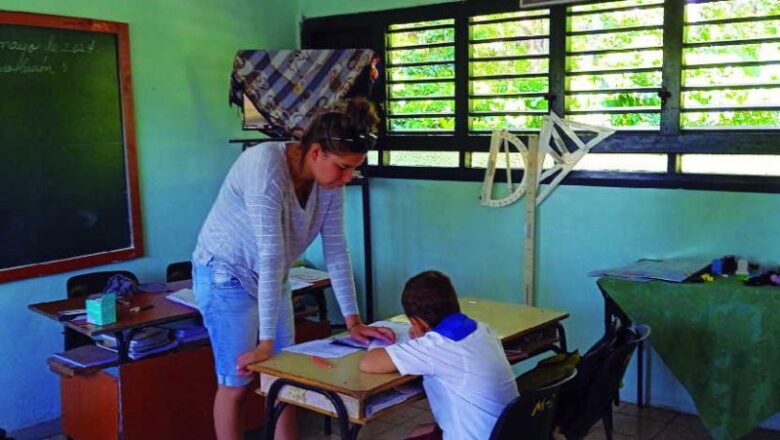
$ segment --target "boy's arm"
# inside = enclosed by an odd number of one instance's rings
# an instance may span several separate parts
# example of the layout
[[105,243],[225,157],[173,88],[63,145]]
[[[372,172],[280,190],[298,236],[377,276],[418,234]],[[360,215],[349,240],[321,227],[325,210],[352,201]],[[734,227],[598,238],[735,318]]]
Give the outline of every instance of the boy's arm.
[[360,371],[368,373],[388,373],[395,372],[398,370],[396,366],[385,348],[377,348],[367,352],[360,362]]

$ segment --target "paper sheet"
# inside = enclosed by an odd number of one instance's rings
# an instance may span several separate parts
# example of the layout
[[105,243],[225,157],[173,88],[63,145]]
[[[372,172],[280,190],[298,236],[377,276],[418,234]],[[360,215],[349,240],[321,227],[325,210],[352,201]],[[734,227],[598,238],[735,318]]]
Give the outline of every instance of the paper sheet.
[[292,292],[293,291],[307,287],[311,286],[313,284],[311,283],[297,278],[291,277],[290,276],[289,281],[291,288]]
[[328,272],[323,271],[315,269],[304,267],[296,267],[289,270],[289,276],[290,280],[295,279],[306,282],[313,283],[317,281],[324,280],[329,278]]
[[284,348],[283,350],[290,352],[313,356],[318,356],[324,358],[340,358],[353,353],[359,350],[358,348],[344,346],[332,344],[330,339],[320,339],[299,344]]
[[166,295],[166,299],[167,299],[192,308],[198,309],[196,300],[192,289],[186,288],[177,291],[170,294]]

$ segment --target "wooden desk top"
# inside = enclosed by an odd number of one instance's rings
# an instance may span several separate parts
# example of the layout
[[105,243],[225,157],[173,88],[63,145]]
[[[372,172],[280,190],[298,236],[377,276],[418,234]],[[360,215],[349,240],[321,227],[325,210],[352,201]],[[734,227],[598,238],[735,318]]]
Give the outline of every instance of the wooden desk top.
[[[349,395],[361,399],[415,379],[415,376],[401,376],[397,373],[383,374],[374,374],[362,373],[359,369],[359,362],[366,352],[361,350],[347,356],[328,360],[334,367],[330,369],[322,368],[313,363],[308,356],[296,353],[283,352],[266,361],[248,366],[250,370],[292,380],[323,389]],[[568,313],[558,311],[471,297],[461,297],[460,301],[462,312],[479,321],[490,324],[497,332],[504,343],[545,326],[553,325],[569,316]],[[402,315],[390,319],[396,321],[404,321],[406,317]]]
[[[90,337],[103,334],[108,334],[130,329],[144,327],[199,316],[199,312],[195,309],[176,303],[165,298],[166,294],[185,288],[191,288],[191,280],[168,283],[166,291],[157,293],[137,293],[133,295],[128,305],[117,304],[117,322],[104,326],[100,326],[84,323],[80,325],[67,321],[60,322],[65,326]],[[61,311],[85,308],[86,296],[55,301],[28,305],[29,309],[59,322],[57,313]],[[130,312],[131,307],[142,306],[152,304],[152,308],[136,312]]]
[[[161,324],[182,319],[192,318],[201,316],[197,310],[166,299],[166,295],[181,289],[193,287],[191,280],[167,283],[166,291],[151,293],[137,293],[132,296],[129,305],[117,304],[117,322],[111,325],[99,326],[86,323],[78,324],[68,321],[58,321],[57,312],[85,308],[86,297],[80,297],[28,305],[29,309],[61,323],[65,326],[90,337],[103,334],[110,334],[125,330]],[[292,295],[296,296],[308,293],[312,291],[330,286],[330,279],[323,279],[315,282],[308,286],[294,291]],[[130,312],[130,308],[152,304],[152,308],[136,312]]]

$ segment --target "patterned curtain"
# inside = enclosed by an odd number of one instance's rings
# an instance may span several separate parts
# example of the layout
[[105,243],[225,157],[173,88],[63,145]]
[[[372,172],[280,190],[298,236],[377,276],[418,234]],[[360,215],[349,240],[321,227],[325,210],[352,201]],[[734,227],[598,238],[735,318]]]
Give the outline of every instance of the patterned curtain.
[[341,50],[251,50],[239,51],[236,56],[231,77],[230,103],[243,107],[245,97],[252,103],[257,111],[252,117],[251,125],[271,137],[299,137],[307,128],[314,114],[321,108],[350,95],[352,89],[360,88],[363,95],[370,97],[372,86],[378,75],[376,68],[378,59],[370,49],[345,49]]

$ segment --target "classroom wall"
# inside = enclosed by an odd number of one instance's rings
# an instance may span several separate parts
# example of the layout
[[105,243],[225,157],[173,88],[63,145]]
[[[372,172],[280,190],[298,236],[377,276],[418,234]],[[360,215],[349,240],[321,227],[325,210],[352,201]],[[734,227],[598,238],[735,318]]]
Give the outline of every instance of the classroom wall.
[[[146,256],[137,260],[88,270],[119,268],[133,270],[143,282],[165,279],[165,265],[170,262],[188,259],[203,219],[228,168],[240,151],[240,146],[227,144],[227,138],[246,136],[240,132],[239,113],[227,105],[229,77],[236,49],[298,47],[298,3],[285,0],[200,0],[196,2],[185,0],[0,0],[0,9],[84,17],[129,23],[141,194]],[[0,284],[0,411],[0,428],[14,430],[58,417],[60,413],[58,379],[48,370],[45,360],[51,353],[62,349],[61,326],[26,309],[28,304],[65,298],[65,280],[77,272]]]
[[[188,259],[199,227],[226,171],[240,150],[225,139],[241,136],[237,112],[227,106],[228,74],[236,48],[285,48],[298,46],[298,18],[440,3],[436,0],[365,1],[357,4],[333,0],[263,0],[200,1],[111,0],[0,0],[0,9],[78,16],[127,22],[130,26],[141,192],[147,253],[143,259],[92,269],[129,268],[144,281],[160,280],[168,262]],[[566,326],[572,348],[586,349],[601,333],[602,302],[593,280],[586,276],[588,270],[624,264],[638,257],[740,254],[780,263],[780,249],[776,245],[779,195],[696,191],[560,186],[540,208],[538,304],[571,312]],[[378,319],[400,312],[399,293],[406,278],[429,267],[449,272],[461,293],[499,299],[521,301],[523,212],[521,203],[499,210],[478,206],[479,183],[371,179],[375,306]],[[65,297],[65,280],[76,272],[0,285],[0,371],[0,427],[11,430],[59,417],[58,379],[46,368],[45,357],[61,348],[61,327],[27,310],[27,304]],[[653,360],[653,403],[692,410],[690,399],[657,358]],[[359,285],[363,279],[359,188],[348,188],[346,217]],[[634,399],[634,368],[628,373],[624,397]],[[315,245],[306,256],[316,262],[320,251]]]
[[[591,187],[562,185],[540,207],[538,217],[538,236],[537,305],[568,311],[572,315],[565,322],[570,347],[585,350],[603,333],[603,302],[593,279],[586,275],[591,270],[624,265],[640,257],[707,256],[717,257],[734,254],[780,265],[780,249],[777,238],[780,227],[780,195],[729,192]],[[524,211],[522,202],[501,209],[486,208],[477,204],[481,183],[386,179],[371,179],[371,206],[376,314],[378,319],[400,313],[400,292],[405,280],[421,270],[435,268],[450,273],[459,293],[520,302],[522,298],[522,280]],[[691,398],[655,354],[651,366],[651,397],[653,404],[694,412]],[[338,1],[300,0],[303,16],[312,17],[439,3],[435,1],[393,1],[368,0],[348,6]],[[629,367],[621,397],[631,401],[636,399],[635,364]],[[777,414],[768,426],[780,429],[780,418]]]

